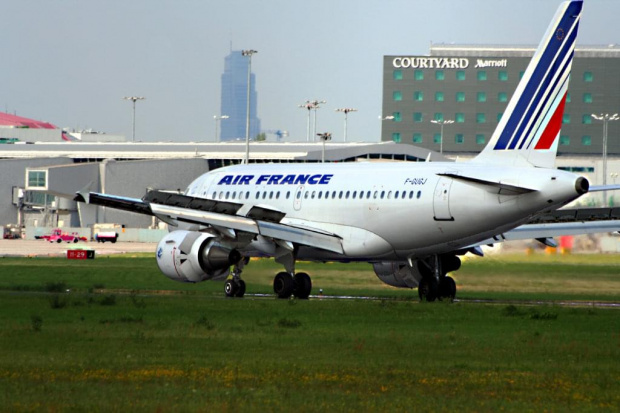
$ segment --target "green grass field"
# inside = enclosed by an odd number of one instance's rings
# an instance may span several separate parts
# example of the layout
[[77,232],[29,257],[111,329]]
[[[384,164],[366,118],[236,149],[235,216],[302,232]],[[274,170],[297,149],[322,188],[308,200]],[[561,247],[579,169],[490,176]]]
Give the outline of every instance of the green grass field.
[[[395,289],[380,284],[369,265],[301,264],[297,267],[312,274],[315,291],[322,287],[326,294],[369,295],[385,298],[376,300],[279,300],[272,298],[223,299],[223,283],[178,284],[160,274],[152,256],[123,256],[71,262],[60,258],[0,258],[0,405],[3,411],[406,411],[418,410],[513,411],[618,411],[620,407],[620,309],[570,308],[551,305],[447,303],[418,303],[416,291]],[[620,301],[620,256],[526,256],[513,255],[468,261],[456,275],[461,297],[474,298]],[[272,277],[280,268],[271,261],[253,261],[244,272],[249,292],[270,293]]]

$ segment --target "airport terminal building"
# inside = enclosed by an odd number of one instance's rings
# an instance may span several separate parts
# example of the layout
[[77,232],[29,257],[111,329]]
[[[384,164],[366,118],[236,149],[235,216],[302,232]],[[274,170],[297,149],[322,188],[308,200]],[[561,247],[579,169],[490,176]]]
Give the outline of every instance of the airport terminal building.
[[[455,155],[474,155],[482,150],[490,138],[535,50],[533,46],[514,46],[437,44],[432,45],[428,56],[392,55],[383,57],[383,115],[394,119],[383,121],[381,140],[412,144],[439,152],[441,145],[444,153]],[[620,45],[580,47],[576,49],[566,103],[558,151],[559,156],[601,156],[602,148],[603,123],[592,118],[591,114],[620,112]],[[620,157],[620,122],[609,122],[608,154]],[[453,120],[453,124],[446,124],[443,129],[444,137],[442,146],[440,125],[430,120],[442,121]]]

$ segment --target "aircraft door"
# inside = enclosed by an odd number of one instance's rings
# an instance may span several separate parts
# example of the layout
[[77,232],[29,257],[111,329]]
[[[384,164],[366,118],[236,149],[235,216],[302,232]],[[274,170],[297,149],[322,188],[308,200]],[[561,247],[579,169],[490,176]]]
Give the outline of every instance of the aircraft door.
[[440,177],[435,188],[433,205],[434,213],[434,219],[437,221],[453,221],[454,219],[451,214],[450,209],[449,200],[450,196],[450,190],[453,180],[449,178],[444,177]]
[[294,208],[297,212],[301,209],[301,205],[304,187],[303,185],[299,185],[295,192],[294,199]]

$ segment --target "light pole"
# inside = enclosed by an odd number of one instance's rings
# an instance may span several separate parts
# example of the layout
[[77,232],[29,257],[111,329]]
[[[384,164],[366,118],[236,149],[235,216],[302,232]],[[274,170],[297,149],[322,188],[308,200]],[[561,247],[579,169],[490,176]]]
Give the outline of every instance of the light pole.
[[[608,122],[613,121],[619,120],[618,112],[612,115],[608,114],[601,114],[599,115],[591,114],[592,118],[599,121],[603,121],[603,186],[607,185],[607,153],[608,131]],[[603,191],[603,202],[604,206],[607,206],[607,191]]]
[[328,132],[324,132],[326,133],[317,134],[322,142],[322,163],[326,162],[325,161],[325,147],[326,141],[327,141],[332,139],[332,134]]
[[215,140],[216,142],[220,142],[219,136],[218,133],[218,124],[221,120],[230,118],[226,115],[219,116],[215,115],[213,116],[215,123]]
[[431,120],[431,123],[439,124],[440,126],[440,153],[443,154],[443,133],[444,125],[454,123],[454,120]]
[[347,140],[347,125],[348,113],[351,112],[355,112],[358,110],[354,108],[338,108],[334,110],[338,112],[342,112],[345,114],[344,125],[344,142],[348,141]]
[[317,136],[318,134],[316,133],[317,127],[317,110],[321,107],[320,105],[327,103],[325,100],[319,101],[315,99],[314,101],[310,102],[313,106],[312,105],[312,109],[314,109],[314,135],[312,136]]
[[310,134],[310,117],[311,109],[313,108],[313,104],[309,101],[307,101],[303,104],[297,106],[303,109],[307,109],[308,116],[307,119],[307,142],[309,142]]
[[250,101],[251,79],[251,62],[253,53],[254,54],[258,52],[255,50],[250,49],[248,50],[242,50],[242,56],[248,56],[248,65],[247,88],[247,94],[246,131],[246,145],[245,164],[249,164],[249,145],[250,123]]
[[132,138],[132,142],[135,142],[135,117],[136,101],[139,100],[145,100],[145,97],[132,96],[130,97],[123,97],[124,100],[131,100],[133,103],[133,127]]

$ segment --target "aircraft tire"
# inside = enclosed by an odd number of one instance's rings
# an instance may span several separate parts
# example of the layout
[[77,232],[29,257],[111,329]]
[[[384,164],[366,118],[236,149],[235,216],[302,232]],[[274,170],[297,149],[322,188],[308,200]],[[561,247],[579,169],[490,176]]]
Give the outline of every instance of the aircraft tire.
[[312,284],[310,276],[306,273],[301,272],[294,275],[294,283],[295,287],[293,292],[294,296],[300,299],[308,299],[312,289]]
[[227,297],[235,297],[238,290],[238,287],[237,283],[235,283],[233,279],[227,279],[225,283],[225,293]]
[[273,285],[275,294],[280,298],[286,299],[290,297],[293,293],[294,288],[295,284],[292,275],[286,272],[280,272],[275,276]]
[[234,296],[240,298],[244,296],[246,290],[246,286],[245,282],[241,279],[238,279],[236,285],[237,283],[237,290]]
[[420,282],[418,288],[419,297],[421,301],[433,302],[437,299],[438,293],[438,283],[434,277],[424,277]]
[[454,279],[449,276],[445,276],[441,281],[439,287],[439,299],[448,299],[452,302],[455,298],[456,294],[456,285]]

